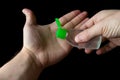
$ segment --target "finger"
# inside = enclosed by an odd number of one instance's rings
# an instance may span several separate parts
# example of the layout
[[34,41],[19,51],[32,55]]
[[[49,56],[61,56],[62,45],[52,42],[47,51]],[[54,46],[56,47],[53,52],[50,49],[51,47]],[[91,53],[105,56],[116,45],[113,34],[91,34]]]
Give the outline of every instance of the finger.
[[[79,29],[80,31],[80,28],[83,24],[89,20],[89,18],[86,18],[76,26],[75,29]],[[82,29],[81,28],[81,30],[82,30]]]
[[89,54],[94,50],[89,49],[85,49],[85,53],[88,54]]
[[114,42],[114,44],[117,44],[115,45],[120,46],[120,38],[112,38],[108,40],[112,41],[110,42]]
[[21,11],[25,14],[26,18],[26,23],[24,24],[31,25],[36,24],[36,18],[32,11],[28,9],[26,9],[26,8]]
[[92,27],[87,29],[86,29],[78,34],[78,35],[75,36],[75,40],[77,43],[82,42],[86,42],[95,37],[101,35],[102,30],[102,26],[101,28],[100,23],[97,24]]
[[110,51],[116,47],[118,45],[112,44],[114,43],[110,42],[104,46],[96,51],[96,54],[99,55],[103,54]]
[[65,15],[59,19],[61,23],[62,27],[63,26],[68,22],[70,21],[80,13],[80,11],[79,10],[75,10]]
[[65,29],[70,29],[74,28],[77,24],[81,23],[81,21],[82,21],[86,18],[87,14],[87,12],[85,11],[81,13],[74,18],[63,26]]
[[[62,26],[63,26],[68,22],[78,15],[80,12],[80,10],[76,10],[72,11],[69,13],[60,18],[59,18],[61,25]],[[51,30],[56,31],[57,27],[57,26],[55,22],[54,22],[51,24],[50,25],[51,27],[52,25]],[[56,26],[53,27],[53,25],[56,25]]]
[[95,23],[94,24],[94,19],[92,18],[90,19],[83,24],[81,27],[81,25],[79,26],[78,24],[79,29],[82,30],[86,29],[93,26]]

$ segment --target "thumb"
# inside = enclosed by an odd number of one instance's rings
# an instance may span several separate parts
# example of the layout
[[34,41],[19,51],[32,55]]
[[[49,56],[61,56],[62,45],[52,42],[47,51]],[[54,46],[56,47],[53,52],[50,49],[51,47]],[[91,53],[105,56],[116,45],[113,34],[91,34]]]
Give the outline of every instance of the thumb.
[[102,25],[101,27],[99,22],[98,24],[93,25],[93,26],[88,28],[81,32],[77,35],[75,36],[75,40],[77,43],[82,42],[86,42],[95,37],[101,35],[102,29]]
[[23,9],[22,11],[23,13],[26,17],[26,23],[24,24],[31,25],[36,24],[36,18],[32,11],[28,9]]

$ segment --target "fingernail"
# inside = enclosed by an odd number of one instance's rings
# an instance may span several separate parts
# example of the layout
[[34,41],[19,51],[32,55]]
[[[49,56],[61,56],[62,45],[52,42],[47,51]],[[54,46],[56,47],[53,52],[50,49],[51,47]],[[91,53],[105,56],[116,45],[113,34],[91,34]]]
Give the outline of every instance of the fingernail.
[[78,36],[75,37],[75,41],[78,43],[79,42],[83,42],[84,41],[83,36],[78,35]]
[[95,53],[98,55],[102,54],[102,53],[100,50]]

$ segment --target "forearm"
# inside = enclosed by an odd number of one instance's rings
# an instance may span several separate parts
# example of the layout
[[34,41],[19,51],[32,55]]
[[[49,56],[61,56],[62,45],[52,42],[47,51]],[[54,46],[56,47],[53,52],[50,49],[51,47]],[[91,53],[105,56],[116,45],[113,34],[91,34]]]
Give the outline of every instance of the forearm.
[[11,60],[3,66],[1,67],[0,72],[0,80],[37,80],[37,79],[40,74],[42,70],[42,66],[34,61],[33,57],[30,55],[32,53],[29,51],[24,49],[19,52],[21,53],[19,53]]

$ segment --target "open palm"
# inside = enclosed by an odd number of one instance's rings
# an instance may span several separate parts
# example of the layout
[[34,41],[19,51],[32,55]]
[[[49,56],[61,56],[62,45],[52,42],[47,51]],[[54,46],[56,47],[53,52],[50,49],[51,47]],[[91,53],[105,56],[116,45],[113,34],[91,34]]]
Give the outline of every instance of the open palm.
[[[73,47],[69,45],[66,41],[67,40],[63,40],[56,38],[55,33],[55,32],[57,28],[56,23],[54,22],[50,24],[46,25],[39,25],[36,23],[36,19],[35,16],[31,10],[27,9],[23,9],[23,13],[25,14],[26,18],[26,22],[24,26],[24,34],[23,32],[24,38],[23,36],[24,40],[24,45],[23,43],[24,48],[25,48],[32,52],[32,56],[33,54],[39,62],[44,66],[47,66],[55,63],[59,61],[67,55],[72,48]],[[80,13],[80,11],[78,10],[74,10],[76,11],[73,11],[67,14],[60,18],[61,23],[63,27],[63,28],[70,29],[75,28],[75,26],[79,24],[80,25],[86,17],[87,13],[85,12]]]

